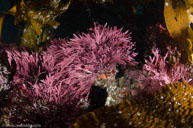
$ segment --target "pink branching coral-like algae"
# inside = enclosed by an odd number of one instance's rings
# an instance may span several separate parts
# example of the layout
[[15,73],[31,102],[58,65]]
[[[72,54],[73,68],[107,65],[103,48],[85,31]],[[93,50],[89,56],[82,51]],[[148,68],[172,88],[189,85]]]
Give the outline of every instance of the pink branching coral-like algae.
[[143,65],[143,69],[144,75],[141,75],[139,80],[142,81],[141,84],[142,88],[149,92],[152,92],[156,90],[160,89],[166,84],[174,83],[180,81],[178,80],[182,80],[186,81],[185,79],[186,71],[189,69],[182,64],[180,64],[179,59],[178,57],[175,63],[170,65],[167,61],[169,61],[168,59],[168,55],[170,51],[171,53],[171,49],[169,49],[167,53],[163,56],[160,54],[158,49],[152,49],[153,57],[149,56],[149,60],[145,60],[145,64]]
[[[179,63],[179,58],[177,58],[176,62],[170,68],[169,65],[167,62],[168,52],[170,52],[170,50],[164,55],[166,56],[161,56],[158,49],[152,49],[153,56],[152,58],[150,55],[149,60],[145,60],[145,63],[143,67],[143,70],[147,71],[147,77],[145,77],[144,84],[145,87],[149,87],[147,89],[151,92],[155,90],[159,89],[164,86],[162,85],[173,83],[178,82],[178,81],[183,79],[186,73],[187,69],[187,68],[184,67],[184,65]],[[148,84],[150,85],[147,85]]]
[[15,49],[11,49],[6,51],[7,53],[8,59],[10,66],[12,63],[12,61],[13,59],[16,65],[16,72],[14,76],[13,80],[15,84],[19,84],[21,85],[25,83],[26,84],[33,84],[38,81],[37,77],[38,79],[40,76],[40,69],[41,71],[39,56],[37,53],[33,53],[31,54],[26,50],[24,50],[20,51]]
[[[49,126],[49,122],[55,122],[55,120],[50,120],[47,116],[57,114],[63,107],[65,112],[59,115],[65,116],[65,114],[69,116],[59,119],[64,122],[58,125],[64,124],[66,125],[71,122],[81,113],[87,109],[80,107],[88,102],[87,100],[91,87],[98,75],[115,70],[118,64],[126,66],[127,64],[131,65],[135,65],[138,63],[133,58],[137,55],[134,51],[134,44],[131,40],[131,35],[127,32],[122,32],[122,29],[112,28],[100,25],[95,25],[95,27],[90,29],[87,34],[83,33],[80,35],[74,35],[74,37],[68,41],[64,39],[53,40],[46,50],[40,53],[36,53],[24,49],[10,48],[5,49],[8,59],[7,57],[10,66],[15,68],[12,84],[13,88],[8,97],[11,99],[11,105],[3,111],[4,115],[1,117],[7,116],[7,112],[14,113],[16,115],[9,116],[5,119],[15,123],[31,123],[36,120],[32,117],[29,117],[30,113],[42,118],[44,118],[45,126]],[[25,110],[21,118],[26,120],[20,120],[18,117],[20,109],[14,109],[19,106],[21,109]],[[41,109],[44,112],[38,114]],[[73,112],[69,114],[68,110]]]
[[153,56],[149,56],[149,59],[145,59],[145,65],[144,63],[142,69],[133,68],[128,68],[126,71],[126,81],[125,83],[129,89],[128,93],[134,98],[144,97],[144,94],[151,93],[162,88],[165,84],[176,83],[174,82],[184,81],[188,83],[191,80],[192,74],[191,70],[190,70],[192,66],[187,65],[183,64],[180,63],[179,57],[175,57],[175,63],[170,60],[173,55],[175,52],[175,50],[168,49],[167,53],[163,56],[160,54],[158,49],[153,48],[152,51]]
[[[121,29],[107,27],[107,25],[104,26],[100,25],[95,25],[95,27],[90,29],[89,30],[88,34],[83,33],[82,35],[75,35],[68,43],[65,39],[53,40],[52,45],[46,49],[48,50],[42,53],[44,63],[50,65],[46,67],[53,67],[51,70],[57,80],[64,81],[66,90],[69,90],[68,94],[71,99],[76,99],[84,96],[88,97],[90,88],[94,81],[97,76],[98,75],[115,69],[117,64],[127,65],[126,64],[134,65],[138,63],[133,58],[137,55],[133,50],[134,44],[131,40],[131,36],[126,32],[123,33]],[[48,54],[51,57],[46,58]],[[54,62],[50,62],[51,59]]]
[[[181,80],[187,81],[191,77],[191,73],[186,78],[188,68],[179,63],[179,57],[174,64],[168,66],[168,55],[171,51],[165,54],[165,56],[161,56],[158,49],[152,49],[153,57],[149,57],[149,60],[146,59],[142,69],[136,69],[137,62],[133,59],[137,55],[134,51],[135,44],[131,40],[131,34],[115,27],[111,28],[106,25],[95,25],[94,28],[90,28],[88,32],[76,35],[70,40],[62,39],[55,39],[51,41],[51,45],[45,48],[47,49],[40,53],[36,53],[23,49],[9,48],[5,49],[10,67],[15,67],[12,84],[13,88],[8,96],[11,100],[10,104],[14,104],[14,106],[10,105],[3,111],[3,115],[0,120],[6,116],[11,123],[29,123],[39,122],[33,117],[28,117],[31,113],[32,109],[34,115],[38,116],[46,122],[45,126],[49,126],[49,122],[58,122],[48,118],[52,115],[56,116],[60,110],[64,112],[58,115],[65,118],[57,119],[58,120],[63,121],[66,126],[73,122],[79,115],[88,110],[89,104],[88,98],[92,85],[98,83],[95,81],[103,76],[105,80],[112,75],[110,81],[104,86],[107,90],[112,89],[108,94],[113,94],[112,97],[122,95],[124,100],[129,97],[128,92],[133,95],[143,94],[145,92],[153,92],[153,94],[147,94],[153,97],[162,91],[166,88],[170,88],[169,84],[165,87],[164,85],[180,81]],[[103,109],[108,112],[113,118],[117,116],[115,123],[108,122],[111,118],[104,119],[107,123],[102,123],[100,127],[111,127],[120,125],[124,127],[129,125],[134,126],[141,126],[141,121],[136,120],[138,115],[150,114],[146,111],[140,111],[143,109],[140,105],[146,106],[144,101],[137,100],[129,100],[117,106],[103,107],[100,111],[92,112],[91,117],[96,114],[96,117],[103,113]],[[120,65],[127,67],[128,69],[123,81],[118,83],[117,81],[122,79],[116,79],[116,74],[118,70],[115,66]],[[125,121],[122,109],[133,112],[133,116],[131,118],[132,124]],[[87,120],[87,116],[83,115],[84,119],[80,118],[74,126],[83,125],[82,120],[90,121],[89,125],[95,119]],[[21,109],[25,110],[21,118],[26,120],[25,122],[18,118]],[[154,100],[151,101],[148,97],[144,99],[147,103],[151,102],[154,106]],[[116,104],[122,102],[121,98],[112,98],[112,100],[116,99],[120,100],[120,102],[115,101]],[[171,87],[176,89],[178,84],[171,84]],[[7,113],[15,113],[15,116],[8,116]],[[134,113],[136,109],[135,108],[139,109],[140,113]],[[112,113],[115,109],[120,115]],[[160,126],[164,126],[168,124],[163,122]],[[100,87],[103,87],[98,80],[98,82]],[[147,122],[144,126],[150,126]],[[116,107],[121,108],[119,112]],[[177,88],[177,93],[181,94]],[[142,102],[139,106],[138,101]],[[126,106],[130,106],[129,110]],[[158,126],[156,122],[154,126]],[[15,109],[19,106],[20,109]],[[152,117],[147,116],[148,119]],[[101,121],[98,118],[97,121]],[[96,124],[97,128],[99,124]],[[180,89],[181,84],[179,84]],[[95,126],[95,121],[93,126]]]
[[31,94],[40,97],[44,100],[48,102],[53,102],[59,104],[70,103],[79,99],[83,100],[88,98],[89,91],[95,79],[99,74],[110,71],[116,68],[116,65],[119,64],[125,65],[127,64],[134,65],[138,63],[133,58],[137,55],[133,50],[134,44],[131,40],[131,35],[127,32],[122,32],[122,29],[113,28],[107,27],[107,23],[105,26],[95,24],[94,28],[90,28],[88,33],[83,33],[80,35],[74,35],[74,38],[70,39],[70,41],[66,41],[65,39],[53,40],[51,43],[52,45],[48,47],[46,51],[44,51],[40,54],[34,53],[30,53],[26,51],[16,51],[18,50],[7,51],[9,62],[11,65],[11,60],[14,60],[16,64],[16,73],[14,76],[14,83],[22,85],[24,89],[28,90],[32,90]]

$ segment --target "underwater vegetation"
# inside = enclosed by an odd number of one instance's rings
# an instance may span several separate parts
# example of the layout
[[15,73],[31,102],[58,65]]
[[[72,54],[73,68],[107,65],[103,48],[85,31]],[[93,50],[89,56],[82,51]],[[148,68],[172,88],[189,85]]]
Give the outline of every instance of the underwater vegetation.
[[172,37],[179,41],[178,46],[180,48],[183,50],[183,55],[184,61],[189,60],[187,61],[192,62],[192,42],[193,38],[192,23],[193,22],[192,15],[193,7],[192,9],[192,4],[193,4],[191,0],[165,0],[164,9],[164,13],[165,21],[167,28],[169,32]]
[[[116,64],[124,65],[128,64],[135,65],[138,63],[133,59],[136,55],[133,48],[134,44],[131,40],[131,35],[127,32],[122,32],[123,29],[111,28],[106,25],[95,25],[94,28],[90,28],[88,33],[83,33],[78,35],[74,35],[74,37],[68,41],[64,39],[54,40],[52,41],[50,46],[47,47],[45,51],[38,53],[22,48],[11,47],[3,50],[7,53],[7,61],[8,66],[15,67],[15,70],[10,70],[10,72],[14,74],[13,79],[10,83],[13,90],[11,90],[9,100],[13,96],[17,97],[15,100],[11,101],[13,105],[6,109],[10,112],[6,112],[3,114],[10,113],[16,113],[6,119],[13,123],[26,123],[35,119],[26,119],[33,109],[40,109],[44,112],[50,114],[54,111],[58,112],[56,105],[57,106],[62,106],[63,110],[66,106],[73,114],[73,111],[82,111],[87,108],[80,108],[84,105],[89,104],[88,98],[91,87],[95,80],[101,75],[116,69]],[[22,118],[23,120],[18,119],[17,113],[18,109],[13,109],[21,102],[26,102],[31,102],[21,107],[25,112]],[[49,104],[50,108],[44,108],[45,104]],[[42,115],[35,112],[34,114],[43,118]],[[48,124],[41,124],[45,126]],[[32,106],[27,109],[28,106]],[[3,122],[6,123],[5,119]],[[112,55],[116,54],[116,56]],[[64,123],[68,121],[64,121]]]
[[118,127],[125,128],[141,127],[145,128],[156,127],[167,127],[165,128],[174,127],[188,127],[193,126],[192,117],[193,119],[193,113],[192,109],[193,101],[193,96],[192,94],[193,88],[191,85],[184,83],[174,83],[165,85],[162,89],[154,92],[150,94],[141,100],[127,100],[118,105],[112,106],[108,106],[102,107],[91,112],[84,114],[78,118],[76,122],[69,128],[97,128],[101,127],[108,128],[114,128]]
[[[89,29],[87,33],[79,34],[68,40],[66,39],[56,39],[51,41],[51,45],[46,47],[46,49],[40,53],[34,52],[24,47],[17,47],[13,45],[8,46],[1,50],[2,57],[1,62],[7,67],[10,78],[8,88],[2,87],[0,94],[2,96],[0,101],[4,103],[1,107],[1,115],[0,122],[4,125],[19,124],[36,123],[46,127],[66,127],[73,123],[80,115],[97,107],[90,105],[92,100],[89,96],[93,85],[97,86],[106,90],[107,94],[105,103],[103,104],[108,108],[115,107],[119,104],[125,104],[125,100],[132,99],[129,108],[133,105],[136,110],[136,103],[144,102],[145,103],[151,99],[144,100],[146,99],[138,100],[142,97],[148,98],[151,95],[157,95],[151,92],[163,90],[169,86],[164,84],[171,84],[171,85],[176,94],[180,89],[181,84],[174,84],[172,83],[182,81],[191,82],[192,70],[191,66],[186,66],[179,63],[179,57],[176,57],[176,62],[171,65],[167,62],[169,55],[173,55],[175,51],[168,49],[168,52],[163,56],[160,54],[158,49],[152,49],[152,55],[145,62],[142,68],[137,68],[137,63],[134,58],[135,58],[137,54],[134,50],[135,43],[131,42],[131,34],[115,27],[110,27],[105,24],[104,26],[94,24],[94,27]],[[120,65],[124,69],[125,75],[121,77],[117,77],[119,69],[116,65]],[[117,121],[125,121],[122,117],[118,117]],[[8,74],[5,74],[1,79],[6,79]],[[181,85],[185,85],[191,89],[190,85],[184,83]],[[157,103],[156,101],[151,101],[152,104]],[[87,125],[92,123],[89,119]],[[58,117],[53,119],[49,117]],[[95,127],[99,127],[97,123]],[[97,114],[102,113],[97,111]],[[121,107],[126,109],[128,107]],[[124,125],[122,122],[120,126]],[[163,96],[166,97],[167,93]],[[109,111],[115,111],[110,109]],[[114,125],[120,125],[118,123]]]
[[[0,46],[0,127],[6,127],[30,125],[36,124],[42,127],[50,128],[57,127],[55,128],[79,127],[83,128],[92,127],[99,127],[103,128],[120,127],[126,128],[131,127],[184,127],[193,126],[192,121],[193,74],[192,61],[192,2],[188,0],[120,0],[49,0],[45,1],[37,0],[14,0],[9,2],[10,6],[0,12],[0,35],[2,40]],[[4,26],[14,24],[18,30],[16,43],[7,44],[6,39],[12,39],[12,35],[6,34],[5,29],[9,34],[10,30]],[[7,23],[11,14],[14,19],[13,23]],[[0,7],[5,3],[0,0]]]
[[22,46],[27,46],[37,51],[41,51],[40,43],[42,43],[50,40],[50,36],[52,36],[53,30],[54,29],[56,29],[59,25],[59,23],[55,21],[56,17],[61,14],[65,12],[70,4],[70,1],[65,2],[60,0],[49,0],[45,2],[43,1],[35,0],[37,1],[25,0],[18,0],[20,1],[15,1],[15,5],[7,12],[2,13],[0,25],[2,26],[4,18],[5,18],[6,14],[10,14],[15,16],[15,24],[20,24],[24,22],[25,22],[25,26],[23,30],[21,39],[20,41]]

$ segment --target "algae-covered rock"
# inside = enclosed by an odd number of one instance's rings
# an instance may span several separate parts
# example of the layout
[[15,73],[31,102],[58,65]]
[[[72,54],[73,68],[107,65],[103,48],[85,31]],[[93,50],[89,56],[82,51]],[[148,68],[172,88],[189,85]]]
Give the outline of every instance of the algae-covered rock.
[[143,99],[135,100],[127,100],[115,106],[107,107],[103,107],[96,110],[92,112],[87,113],[78,118],[78,120],[70,127],[73,128],[111,128],[115,127],[126,128],[148,128],[153,127],[151,128],[162,127],[168,128],[175,127],[188,127],[193,126],[193,109],[192,111],[193,105],[193,87],[185,83],[175,83],[166,85],[160,90],[153,93],[149,95]]

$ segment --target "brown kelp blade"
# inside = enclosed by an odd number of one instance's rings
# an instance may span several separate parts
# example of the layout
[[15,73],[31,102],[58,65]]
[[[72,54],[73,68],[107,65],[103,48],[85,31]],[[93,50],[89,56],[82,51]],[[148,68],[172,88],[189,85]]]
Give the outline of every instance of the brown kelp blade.
[[184,3],[180,2],[173,3],[174,0],[165,0],[164,13],[165,21],[167,28],[169,32],[172,36],[172,37],[177,38],[179,37],[177,36],[181,36],[178,38],[182,38],[183,35],[184,37],[186,33],[185,32],[189,25],[189,20],[188,15],[186,9],[186,7]]
[[193,39],[192,35],[193,35],[191,30],[190,32],[190,16],[188,12],[188,7],[186,6],[190,5],[185,2],[187,1],[179,0],[165,0],[164,10],[164,14],[166,26],[171,36],[177,40],[180,43],[175,45],[182,51],[182,57],[186,59],[184,60],[187,61],[192,62],[192,39]]

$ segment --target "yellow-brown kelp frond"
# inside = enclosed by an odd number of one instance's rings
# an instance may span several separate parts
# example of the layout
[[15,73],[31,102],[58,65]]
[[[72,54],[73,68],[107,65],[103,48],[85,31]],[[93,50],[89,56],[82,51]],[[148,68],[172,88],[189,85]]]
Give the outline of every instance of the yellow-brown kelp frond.
[[127,100],[118,105],[109,107],[103,107],[96,110],[83,115],[80,117],[78,119],[71,127],[72,128],[112,128],[116,127],[125,128],[134,128],[132,127],[141,128],[154,128],[158,127],[162,128],[181,127],[186,127],[193,126],[193,87],[185,83],[177,83],[171,84],[165,86],[160,90],[153,93],[149,95],[144,99],[138,100]]
[[[41,42],[45,42],[50,40],[51,39],[50,35],[51,37],[52,30],[57,28],[59,25],[59,23],[55,21],[55,18],[66,11],[68,8],[71,2],[71,0],[65,0],[68,2],[66,2],[63,0],[54,0],[42,1],[36,2],[39,0],[25,0],[24,3],[24,4],[20,11],[24,16],[25,14],[26,22],[26,26],[23,32],[23,34],[21,42],[22,45],[27,46],[33,49],[37,50],[36,46],[40,45]],[[34,36],[29,36],[33,33]]]
[[180,43],[175,45],[180,48],[182,52],[182,56],[184,61],[188,61],[192,63],[193,61],[192,45],[193,37],[193,30],[192,32],[193,26],[193,14],[192,16],[193,9],[193,5],[191,0],[165,0],[164,11],[165,22],[168,30],[171,36],[177,40]]
[[25,22],[25,26],[21,40],[21,44],[37,51],[38,51],[42,48],[39,48],[40,43],[48,42],[51,38],[54,29],[57,29],[60,23],[59,24],[56,20],[55,22],[56,17],[57,17],[66,11],[71,3],[71,0],[48,0],[44,1],[40,0],[21,0],[16,3],[16,5],[11,8],[8,12],[0,12],[0,35],[1,33],[1,29],[5,15],[10,14],[15,16],[15,24],[18,24],[22,22]]

